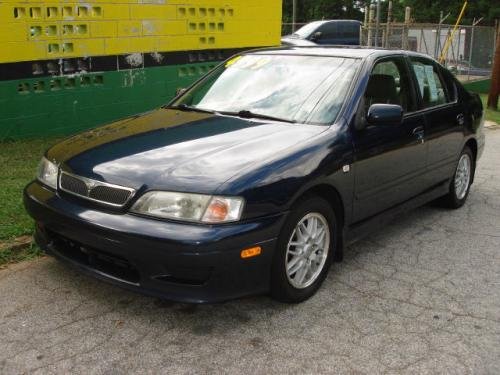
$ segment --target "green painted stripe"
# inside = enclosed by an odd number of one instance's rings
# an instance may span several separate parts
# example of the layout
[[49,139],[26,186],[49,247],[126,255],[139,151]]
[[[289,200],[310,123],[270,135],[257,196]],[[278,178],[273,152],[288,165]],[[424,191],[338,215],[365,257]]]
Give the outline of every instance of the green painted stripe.
[[212,62],[173,66],[166,66],[140,69],[73,75],[75,76],[47,77],[36,79],[15,80],[0,82],[0,140],[57,135],[67,135],[135,114],[147,111],[161,106],[173,98],[178,88],[186,87],[214,67],[217,63]]

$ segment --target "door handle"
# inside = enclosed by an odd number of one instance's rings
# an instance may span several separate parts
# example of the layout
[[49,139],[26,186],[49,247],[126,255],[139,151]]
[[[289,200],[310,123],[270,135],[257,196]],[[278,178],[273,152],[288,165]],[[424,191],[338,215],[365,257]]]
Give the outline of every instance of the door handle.
[[464,114],[461,113],[457,115],[457,122],[459,126],[463,126],[465,123],[465,118]]
[[415,128],[414,128],[412,132],[413,135],[416,136],[417,139],[419,143],[424,143],[425,139],[424,141],[425,130],[423,126],[419,126]]
[[415,128],[414,128],[412,132],[413,135],[419,135],[419,133],[423,133],[424,132],[424,128],[423,126],[419,126]]

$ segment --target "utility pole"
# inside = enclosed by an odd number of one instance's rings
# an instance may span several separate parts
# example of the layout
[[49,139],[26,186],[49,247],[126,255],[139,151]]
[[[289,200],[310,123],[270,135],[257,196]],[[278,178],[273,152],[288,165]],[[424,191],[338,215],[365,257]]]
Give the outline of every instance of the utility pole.
[[487,103],[487,107],[490,109],[497,110],[498,108],[498,100],[500,93],[500,27],[497,26],[496,33],[496,45],[494,59],[492,74],[491,85]]
[[293,0],[292,19],[292,32],[293,34],[296,30],[296,16],[297,16],[296,12],[297,4],[297,0]]

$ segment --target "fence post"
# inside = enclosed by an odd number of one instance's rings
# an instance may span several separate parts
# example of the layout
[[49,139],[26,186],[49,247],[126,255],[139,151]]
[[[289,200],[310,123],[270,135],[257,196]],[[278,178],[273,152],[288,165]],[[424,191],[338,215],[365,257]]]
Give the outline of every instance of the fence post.
[[293,0],[292,7],[293,7],[292,12],[292,32],[293,34],[296,30],[296,16],[297,16],[296,12],[297,4],[297,0]]
[[440,14],[438,26],[436,35],[435,52],[435,58],[438,59],[441,52],[441,27],[443,23],[450,15],[450,13],[443,17],[443,11],[441,11]]
[[385,43],[384,47],[386,48],[389,48],[390,30],[390,24],[392,21],[392,0],[390,0],[388,3],[388,8],[387,19],[385,37]]
[[375,35],[375,40],[374,45],[375,47],[379,47],[379,37],[380,19],[380,0],[377,0],[376,7],[376,16]]
[[443,11],[440,11],[439,21],[436,32],[436,36],[434,52],[434,56],[437,60],[439,53],[440,45],[440,41],[441,27],[443,16]]
[[475,23],[475,17],[473,20],[471,31],[471,40],[469,46],[469,53],[468,66],[467,81],[471,80],[470,79],[470,74],[472,59],[472,55],[474,39]]
[[370,7],[368,19],[368,27],[367,46],[370,47],[372,46],[372,24],[373,22],[375,9],[375,5],[371,3]]
[[472,54],[474,41],[475,27],[478,24],[482,21],[483,17],[482,17],[476,21],[476,18],[473,19],[471,30],[471,39],[469,45],[469,53],[468,66],[467,81],[471,80],[470,79],[470,73],[472,61]]
[[402,49],[407,50],[408,48],[408,35],[411,13],[411,8],[407,6],[405,9],[405,17],[403,29],[402,38]]

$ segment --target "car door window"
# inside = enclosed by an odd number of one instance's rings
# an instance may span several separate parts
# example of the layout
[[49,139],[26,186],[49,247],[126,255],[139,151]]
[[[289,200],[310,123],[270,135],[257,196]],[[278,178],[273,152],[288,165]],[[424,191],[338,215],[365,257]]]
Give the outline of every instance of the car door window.
[[365,105],[367,110],[373,104],[393,104],[402,106],[404,112],[412,112],[415,108],[413,97],[411,94],[411,86],[404,59],[393,58],[377,62],[372,71],[365,94]]
[[344,35],[345,37],[354,39],[359,37],[359,25],[355,23],[345,23],[343,27],[344,31]]
[[439,73],[437,65],[430,60],[411,59],[411,62],[415,75],[422,100],[424,109],[448,103],[450,101],[444,88],[445,86]]
[[321,39],[332,39],[337,37],[338,30],[337,23],[335,22],[329,22],[320,27],[319,32],[321,32]]

